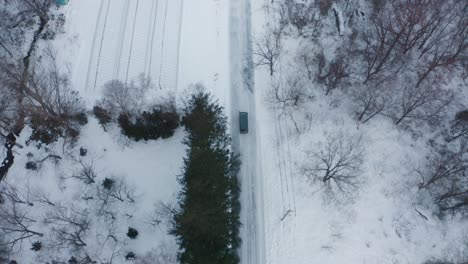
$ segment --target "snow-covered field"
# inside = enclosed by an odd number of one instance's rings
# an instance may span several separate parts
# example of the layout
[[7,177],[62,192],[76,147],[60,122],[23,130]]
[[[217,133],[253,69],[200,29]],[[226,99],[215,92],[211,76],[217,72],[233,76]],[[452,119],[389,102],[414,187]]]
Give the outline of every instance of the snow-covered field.
[[[171,203],[175,201],[179,188],[177,177],[180,173],[185,148],[181,143],[184,133],[180,128],[171,139],[139,143],[131,142],[121,136],[118,127],[111,128],[108,133],[103,130],[94,118],[84,127],[76,148],[63,150],[59,142],[48,150],[38,149],[34,143],[16,152],[15,162],[4,184],[15,186],[25,199],[34,203],[26,214],[33,219],[44,219],[59,206],[70,207],[70,215],[73,210],[89,214],[90,228],[83,237],[84,242],[88,244],[88,254],[93,258],[108,260],[114,255],[116,263],[123,263],[125,253],[133,251],[140,257],[163,246],[173,253],[176,248],[174,237],[167,235],[167,226],[163,224],[158,226],[151,222],[154,217],[154,207],[158,202]],[[117,222],[109,227],[109,222],[101,222],[103,218],[95,216],[97,208],[94,200],[86,200],[86,193],[93,192],[94,185],[85,185],[73,176],[79,175],[83,167],[79,164],[93,167],[96,174],[95,183],[100,186],[105,178],[122,178],[136,194],[135,202],[125,202],[114,204],[111,208],[115,209]],[[67,250],[56,250],[52,246],[54,239],[53,235],[45,230],[50,230],[45,222],[37,222],[30,228],[44,232],[43,238],[31,239],[31,243],[37,240],[42,241],[45,250],[52,249],[47,254],[42,250],[40,256],[67,256]],[[106,236],[112,233],[120,240],[126,233],[129,226],[136,228],[140,233],[136,240],[127,239],[114,244]],[[22,250],[16,256],[19,263],[31,261],[36,258],[36,252],[29,250],[30,245],[25,243]],[[29,161],[35,161],[40,165],[37,171],[25,170],[25,164]],[[25,130],[18,142],[24,145],[30,134]],[[38,162],[49,155],[57,155],[62,158],[56,163],[52,157],[42,162]],[[87,150],[86,156],[80,156],[79,147]],[[47,197],[55,206],[40,201]]]
[[180,34],[183,8],[183,0],[177,0],[172,1],[164,0],[155,1],[149,0],[126,1],[122,0],[114,1],[109,0],[95,1],[85,0],[83,1],[71,1],[64,11],[68,21],[65,35],[58,39],[56,46],[64,61],[71,65],[71,75],[73,86],[91,101],[99,97],[103,85],[110,80],[117,79],[126,83],[143,74],[154,82],[156,88],[174,92],[177,88]]

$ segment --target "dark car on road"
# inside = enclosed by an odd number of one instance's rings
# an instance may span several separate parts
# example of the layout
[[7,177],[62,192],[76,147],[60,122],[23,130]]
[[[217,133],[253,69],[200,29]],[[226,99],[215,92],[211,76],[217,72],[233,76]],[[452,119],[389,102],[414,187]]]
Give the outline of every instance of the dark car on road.
[[248,133],[248,113],[246,112],[239,112],[239,122],[240,132],[241,134],[245,134]]

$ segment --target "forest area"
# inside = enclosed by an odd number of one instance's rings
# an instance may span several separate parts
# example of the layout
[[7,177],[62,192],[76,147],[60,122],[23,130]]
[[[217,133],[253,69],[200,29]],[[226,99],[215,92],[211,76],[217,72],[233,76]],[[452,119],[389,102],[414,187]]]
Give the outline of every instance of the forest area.
[[[283,208],[281,222],[293,215],[291,223],[280,223],[285,226],[293,223],[308,231],[309,235],[298,233],[300,249],[288,248],[272,256],[272,264],[286,261],[285,253],[298,264],[315,257],[326,263],[337,263],[340,254],[349,254],[352,258],[342,257],[349,263],[463,263],[468,262],[468,252],[465,221],[468,210],[468,130],[468,90],[467,86],[468,68],[468,5],[467,1],[407,0],[338,1],[320,0],[281,0],[261,5],[266,17],[253,40],[253,52],[265,103],[275,121],[275,125],[264,124],[272,133],[280,150],[274,156],[280,170],[277,190],[283,192]],[[298,241],[293,235],[272,233],[271,239]],[[330,230],[330,237],[312,234],[321,226]],[[345,249],[352,248],[375,255],[359,257]],[[426,237],[419,232],[431,233],[433,243],[425,248]],[[316,221],[316,210],[324,210],[320,220]],[[299,190],[291,191],[291,176]],[[379,238],[375,233],[382,229],[385,237]],[[356,234],[353,228],[363,230]],[[387,232],[397,232],[394,237]],[[344,220],[335,219],[339,214]]]

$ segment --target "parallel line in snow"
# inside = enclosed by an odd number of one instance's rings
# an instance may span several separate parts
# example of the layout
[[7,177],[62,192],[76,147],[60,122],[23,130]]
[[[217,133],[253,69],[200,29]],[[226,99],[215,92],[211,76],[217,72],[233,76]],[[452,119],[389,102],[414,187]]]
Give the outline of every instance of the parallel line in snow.
[[129,71],[131,62],[131,58],[133,46],[135,30],[136,21],[137,17],[139,4],[139,0],[136,0],[136,5],[134,19],[133,23],[131,41],[130,46],[130,50],[128,58],[128,63],[127,67],[125,80],[125,84],[127,84],[128,80]]
[[119,79],[120,70],[122,57],[123,56],[123,52],[122,52],[124,44],[124,38],[127,24],[129,9],[129,1],[124,2],[126,3],[123,7],[123,11],[125,14],[123,21],[122,19],[121,28],[121,32],[119,38],[119,47],[117,51],[116,58],[118,58],[117,62],[115,66],[114,79]]
[[167,18],[168,4],[168,0],[165,0],[165,7],[164,20],[162,38],[161,49],[160,68],[159,76],[159,80],[158,85],[159,83],[159,88],[162,89],[162,83],[161,81],[162,77],[162,73],[164,57],[164,46],[165,38],[166,24]]
[[156,2],[153,1],[152,11],[151,14],[154,14],[153,18],[152,33],[151,31],[150,46],[149,61],[148,70],[148,78],[151,78],[151,74],[153,55],[153,50],[155,34],[156,31],[158,6],[159,4],[159,0],[156,0]]
[[98,19],[96,22],[96,24],[92,42],[91,50],[88,64],[88,68],[85,86],[85,87],[86,92],[89,88],[89,84],[91,76],[92,68],[93,61],[97,37],[98,34],[101,17],[102,9],[103,9],[104,1],[102,1],[99,7],[98,14]]
[[94,79],[93,91],[95,91],[98,77],[99,70],[101,58],[101,56],[103,45],[104,39],[107,23],[108,15],[110,7],[111,0],[108,0],[108,4],[105,17],[104,26],[101,41],[98,55],[98,59],[96,68],[95,81]]

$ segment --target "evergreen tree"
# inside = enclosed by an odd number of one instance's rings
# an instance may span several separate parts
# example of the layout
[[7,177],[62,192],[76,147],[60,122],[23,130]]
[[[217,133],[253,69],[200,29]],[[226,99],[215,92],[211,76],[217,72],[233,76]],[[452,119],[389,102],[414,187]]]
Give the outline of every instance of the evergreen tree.
[[183,121],[187,134],[184,143],[188,146],[187,155],[184,161],[184,169],[183,174],[179,179],[182,186],[182,190],[179,196],[179,210],[174,217],[174,225],[171,233],[176,236],[180,249],[178,258],[180,263],[201,264],[219,263],[232,264],[240,262],[237,252],[240,241],[238,230],[240,225],[239,214],[240,209],[239,198],[239,184],[236,177],[239,165],[238,157],[231,152],[230,148],[231,140],[226,133],[227,127],[227,120],[223,113],[223,108],[211,99],[210,95],[201,92],[192,96],[185,111]]

